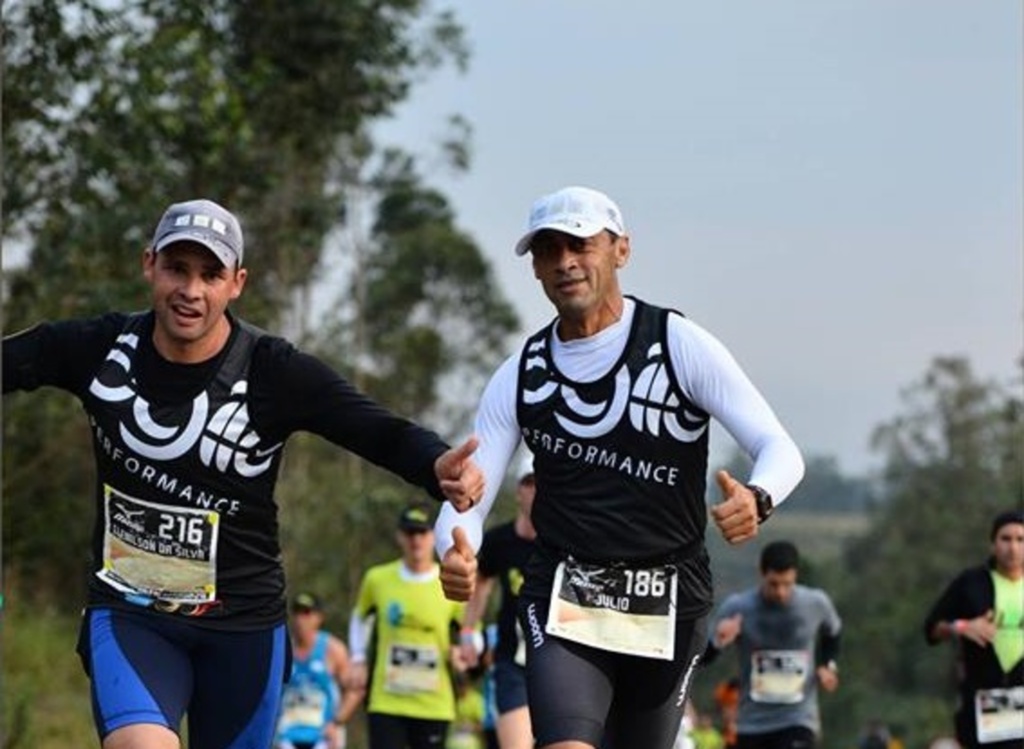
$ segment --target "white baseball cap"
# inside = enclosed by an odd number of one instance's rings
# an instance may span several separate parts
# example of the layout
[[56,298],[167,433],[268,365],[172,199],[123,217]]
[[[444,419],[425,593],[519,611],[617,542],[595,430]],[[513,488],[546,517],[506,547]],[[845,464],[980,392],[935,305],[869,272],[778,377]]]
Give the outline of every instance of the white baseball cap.
[[173,204],[167,208],[155,230],[152,245],[155,253],[174,243],[182,241],[197,242],[212,251],[226,267],[242,267],[244,243],[241,227],[236,217],[228,210],[211,200],[197,199]]
[[533,204],[529,215],[527,231],[515,245],[515,253],[521,256],[528,252],[534,235],[541,230],[548,229],[564,232],[577,237],[586,238],[593,236],[607,229],[620,237],[626,232],[620,209],[607,195],[594,189],[578,186],[570,186],[539,198]]

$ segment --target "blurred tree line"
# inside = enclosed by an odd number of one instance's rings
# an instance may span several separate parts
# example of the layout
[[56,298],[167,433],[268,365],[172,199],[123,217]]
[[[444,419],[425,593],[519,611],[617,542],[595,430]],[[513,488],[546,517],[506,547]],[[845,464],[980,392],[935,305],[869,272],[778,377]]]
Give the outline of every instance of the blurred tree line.
[[[338,0],[334,2],[249,0],[11,0],[3,5],[3,320],[7,334],[40,320],[148,306],[138,263],[159,214],[172,201],[206,195],[237,211],[245,228],[250,281],[236,312],[324,357],[360,387],[404,415],[423,421],[452,439],[464,431],[485,375],[504,357],[519,323],[474,240],[463,231],[447,198],[430,184],[422,157],[374,141],[373,125],[392,114],[419,82],[442,66],[465,67],[469,48],[457,19],[422,0]],[[765,529],[765,540],[822,516],[827,524],[866,514],[867,522],[833,542],[832,553],[809,558],[802,579],[830,590],[845,621],[842,687],[823,699],[828,746],[852,746],[861,725],[872,717],[904,726],[908,747],[920,746],[934,733],[947,732],[953,696],[950,653],[925,647],[919,626],[927,608],[956,570],[984,559],[992,514],[1022,503],[1024,425],[1020,384],[980,381],[963,358],[939,358],[905,394],[902,412],[880,426],[872,439],[886,466],[878,479],[845,477],[830,457],[810,457],[806,481]],[[74,616],[84,597],[93,469],[88,430],[76,403],[60,392],[6,397],[3,408],[3,590],[41,623],[34,635],[45,636],[50,618]],[[314,589],[329,598],[332,628],[341,631],[359,578],[367,565],[395,555],[393,521],[411,489],[317,438],[299,434],[289,443],[279,490],[283,543],[291,586]],[[57,694],[68,678],[48,679],[44,661],[11,674],[10,663],[38,662],[8,651],[12,631],[4,635],[5,693]],[[442,128],[431,163],[457,172],[471,167],[471,128],[456,114]],[[55,726],[67,711],[88,715],[87,694],[75,690],[76,708],[29,698],[5,700],[5,721],[18,709],[18,725]],[[717,576],[729,555],[757,553],[716,547],[713,530],[709,536]],[[704,708],[717,671],[697,680],[697,697]],[[757,580],[752,561],[741,574],[747,585]]]

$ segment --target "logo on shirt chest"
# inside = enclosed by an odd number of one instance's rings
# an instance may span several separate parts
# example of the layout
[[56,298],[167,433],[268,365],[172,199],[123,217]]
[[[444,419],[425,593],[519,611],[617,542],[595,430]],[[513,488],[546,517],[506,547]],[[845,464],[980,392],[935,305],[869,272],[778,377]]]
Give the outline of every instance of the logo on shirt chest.
[[268,470],[283,442],[262,450],[258,448],[262,440],[251,426],[246,402],[247,380],[239,380],[233,384],[228,400],[211,412],[209,396],[206,391],[199,393],[189,405],[174,411],[168,418],[156,418],[149,402],[139,394],[130,369],[139,340],[137,334],[127,333],[118,337],[100,372],[90,384],[89,392],[104,403],[122,404],[118,426],[119,435],[127,448],[138,455],[154,461],[169,461],[182,457],[195,448],[202,464],[223,473],[231,471],[246,478],[258,476]]
[[523,401],[528,407],[550,402],[556,419],[562,429],[577,438],[592,439],[608,434],[628,417],[628,423],[635,431],[657,437],[665,435],[683,443],[694,442],[705,433],[708,423],[707,417],[688,410],[672,387],[660,343],[652,344],[647,352],[646,362],[634,381],[626,363],[617,370],[602,394],[596,396],[593,388],[589,400],[581,396],[577,388],[558,381],[550,370],[546,338],[530,343],[526,350],[525,372],[537,385],[523,389]]

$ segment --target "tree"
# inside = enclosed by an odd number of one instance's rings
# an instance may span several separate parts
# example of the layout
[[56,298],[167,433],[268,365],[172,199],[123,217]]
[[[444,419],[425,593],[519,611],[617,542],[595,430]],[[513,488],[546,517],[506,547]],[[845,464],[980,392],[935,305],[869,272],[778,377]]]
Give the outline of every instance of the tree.
[[[362,199],[373,218],[365,228],[365,236],[359,234],[359,211],[348,216],[347,225],[356,236],[346,246],[353,271],[337,300],[329,323],[311,341],[318,351],[366,391],[400,411],[425,417],[454,433],[464,428],[475,408],[475,398],[467,400],[464,394],[480,392],[484,379],[505,355],[507,338],[519,325],[509,302],[496,293],[490,270],[471,239],[456,227],[454,211],[442,194],[424,185],[410,156],[389,150],[368,178],[351,187],[350,207]],[[352,598],[365,565],[394,556],[393,524],[400,507],[412,497],[409,488],[352,458],[330,455],[331,446],[306,442],[301,465],[288,464],[280,495],[287,508],[282,529],[296,543],[285,546],[303,551],[286,555],[296,579],[332,581],[342,598]],[[351,541],[342,548],[330,540],[340,524]]]
[[344,213],[337,177],[366,141],[369,122],[389,115],[419,77],[449,61],[463,68],[468,60],[461,29],[448,12],[429,17],[425,0],[384,0],[377,3],[250,0],[146,0],[114,6],[88,0],[23,0],[8,4],[4,27],[4,236],[30,244],[30,266],[10,279],[9,323],[16,327],[39,317],[93,312],[138,298],[137,266],[125,262],[125,253],[145,245],[150,223],[170,200],[204,195],[229,205],[243,217],[254,278],[242,310],[258,323],[271,326],[287,314],[294,292],[316,278],[324,235]]

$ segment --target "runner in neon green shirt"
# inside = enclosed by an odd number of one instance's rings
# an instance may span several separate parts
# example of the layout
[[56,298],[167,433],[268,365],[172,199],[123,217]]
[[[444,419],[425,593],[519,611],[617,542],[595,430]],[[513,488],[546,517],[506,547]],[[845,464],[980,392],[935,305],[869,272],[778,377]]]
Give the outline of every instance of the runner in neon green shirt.
[[[434,558],[434,536],[431,516],[426,506],[412,505],[400,515],[397,539],[403,555],[400,559],[370,568],[364,576],[350,624],[350,645],[355,682],[369,683],[367,707],[370,749],[394,749],[401,747],[444,745],[449,725],[455,716],[455,698],[452,674],[452,658],[456,651],[458,627],[463,615],[464,605],[445,599],[439,578],[439,567]],[[371,634],[375,645],[372,655],[366,653]]]

